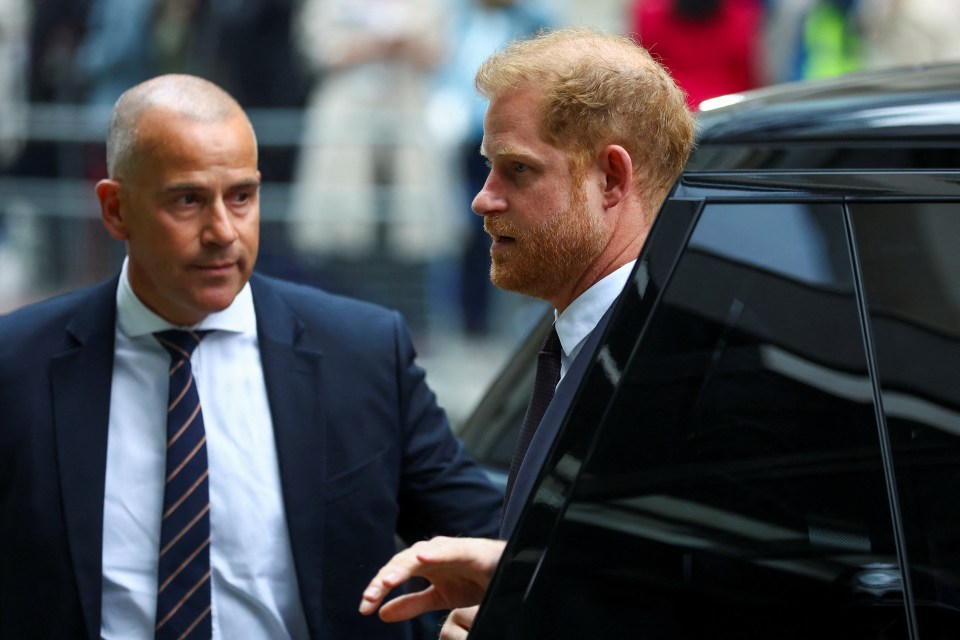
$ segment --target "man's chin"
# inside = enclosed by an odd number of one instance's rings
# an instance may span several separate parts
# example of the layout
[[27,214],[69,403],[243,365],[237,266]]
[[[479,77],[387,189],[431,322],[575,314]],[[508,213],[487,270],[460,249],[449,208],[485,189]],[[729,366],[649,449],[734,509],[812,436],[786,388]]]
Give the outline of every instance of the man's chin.
[[542,297],[539,295],[539,288],[535,287],[532,279],[514,269],[506,268],[501,266],[491,265],[490,280],[497,287],[503,290],[522,294],[534,297]]
[[231,305],[238,294],[242,287],[230,286],[201,291],[200,295],[196,296],[194,304],[197,309],[201,310],[207,314],[223,311]]
[[510,291],[516,291],[515,286],[516,286],[515,279],[508,268],[497,264],[495,260],[491,265],[489,276],[492,284],[503,290]]

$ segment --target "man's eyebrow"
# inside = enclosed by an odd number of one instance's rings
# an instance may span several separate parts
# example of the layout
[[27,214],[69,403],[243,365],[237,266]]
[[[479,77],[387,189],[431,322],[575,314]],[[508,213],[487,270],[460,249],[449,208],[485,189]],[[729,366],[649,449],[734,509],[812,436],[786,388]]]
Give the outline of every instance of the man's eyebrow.
[[162,194],[168,194],[184,192],[201,191],[207,190],[205,186],[199,183],[183,182],[174,183],[161,187],[159,191]]
[[245,179],[231,185],[231,189],[242,188],[250,188],[259,189],[261,185],[261,181],[253,178]]
[[526,148],[510,145],[497,148],[490,154],[481,144],[480,154],[485,157],[490,158],[490,156],[499,157],[512,157],[527,160],[535,160],[536,156]]
[[[161,193],[173,193],[197,191],[205,191],[209,189],[205,184],[190,182],[180,182],[167,185],[161,188]],[[253,178],[245,179],[229,185],[229,189],[233,190],[238,189],[259,189],[261,185],[261,181]]]

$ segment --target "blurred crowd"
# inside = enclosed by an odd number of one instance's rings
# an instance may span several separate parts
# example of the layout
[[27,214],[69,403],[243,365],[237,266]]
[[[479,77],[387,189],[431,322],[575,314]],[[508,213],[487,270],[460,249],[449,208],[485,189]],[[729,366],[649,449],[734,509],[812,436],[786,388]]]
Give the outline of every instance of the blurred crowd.
[[[26,126],[33,105],[66,105],[90,114],[108,110],[123,90],[148,77],[169,71],[207,76],[228,90],[251,112],[275,110],[297,126],[296,142],[275,141],[261,129],[261,166],[265,184],[281,185],[284,197],[264,202],[263,269],[400,308],[423,335],[438,328],[480,338],[509,329],[514,301],[488,283],[488,241],[469,203],[485,178],[486,168],[478,153],[484,105],[473,93],[472,74],[479,61],[511,39],[569,21],[570,0],[437,0],[0,0],[0,166],[7,201],[0,209],[0,310],[115,270],[121,255],[114,255],[94,216],[66,219],[8,196],[33,179],[97,180],[106,174],[103,147],[97,138],[33,139]],[[665,63],[688,94],[692,109],[708,98],[774,83],[835,75],[862,69],[960,58],[960,3],[956,0],[620,0],[620,32],[631,34]]]

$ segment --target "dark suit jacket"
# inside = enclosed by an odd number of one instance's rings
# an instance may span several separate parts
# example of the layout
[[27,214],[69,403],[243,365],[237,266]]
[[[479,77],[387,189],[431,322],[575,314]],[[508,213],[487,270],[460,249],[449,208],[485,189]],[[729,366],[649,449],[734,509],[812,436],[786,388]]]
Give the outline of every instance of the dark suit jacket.
[[535,487],[537,479],[558,434],[576,391],[599,344],[612,312],[612,304],[587,338],[567,373],[558,385],[553,398],[547,408],[532,438],[517,474],[509,499],[503,508],[503,515],[499,537],[505,540],[509,538],[515,528],[521,513]]
[[[501,497],[465,453],[426,385],[400,315],[372,305],[256,275],[251,279],[262,362],[273,422],[286,512],[300,594],[312,638],[347,639],[403,638],[410,630],[355,613],[365,584],[395,551],[395,532],[408,541],[439,534],[495,536]],[[106,454],[116,312],[117,278],[0,317],[0,638],[97,638],[100,630],[102,530]]]

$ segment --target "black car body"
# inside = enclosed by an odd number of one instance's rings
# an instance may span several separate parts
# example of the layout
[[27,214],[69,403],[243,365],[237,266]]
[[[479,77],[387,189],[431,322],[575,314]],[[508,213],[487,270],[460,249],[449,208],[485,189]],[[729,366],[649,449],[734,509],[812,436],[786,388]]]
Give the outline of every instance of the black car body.
[[[697,148],[661,212],[584,379],[485,598],[470,639],[845,639],[960,639],[960,64],[856,75],[756,91],[733,105],[702,113]],[[533,364],[528,347],[462,432],[479,459],[503,466],[526,402]]]

